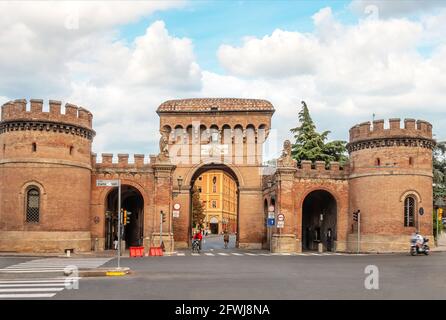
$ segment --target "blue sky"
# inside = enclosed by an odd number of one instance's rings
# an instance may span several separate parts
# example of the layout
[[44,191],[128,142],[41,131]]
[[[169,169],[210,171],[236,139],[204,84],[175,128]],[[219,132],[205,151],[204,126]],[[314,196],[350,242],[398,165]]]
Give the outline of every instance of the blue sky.
[[121,36],[131,42],[135,37],[143,35],[149,25],[158,20],[164,21],[171,35],[182,38],[186,37],[193,40],[197,60],[202,68],[214,72],[225,73],[217,61],[216,53],[220,45],[227,44],[237,46],[241,45],[244,37],[251,36],[260,38],[279,28],[288,31],[310,32],[314,31],[314,25],[311,17],[322,8],[331,7],[338,19],[347,24],[358,20],[358,16],[354,15],[348,8],[350,1],[301,1],[297,0],[281,1],[262,0],[232,1],[202,1],[194,0],[179,8],[174,8],[167,11],[159,11],[148,17],[144,18],[137,22],[126,25],[120,28]]

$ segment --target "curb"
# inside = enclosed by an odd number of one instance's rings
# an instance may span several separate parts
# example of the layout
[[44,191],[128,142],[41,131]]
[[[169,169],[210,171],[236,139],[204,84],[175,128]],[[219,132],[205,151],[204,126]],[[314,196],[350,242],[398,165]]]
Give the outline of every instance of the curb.
[[[96,277],[117,276],[124,276],[130,274],[131,272],[130,268],[126,267],[124,268],[100,268],[96,269],[80,270],[78,271],[76,276],[83,277]],[[64,272],[64,276],[68,276],[72,275],[72,272]]]

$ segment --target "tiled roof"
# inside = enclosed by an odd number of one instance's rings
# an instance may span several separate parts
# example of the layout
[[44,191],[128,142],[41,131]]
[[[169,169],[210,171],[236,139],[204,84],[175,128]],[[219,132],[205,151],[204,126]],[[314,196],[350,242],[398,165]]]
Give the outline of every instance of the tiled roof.
[[195,112],[218,111],[275,111],[273,106],[268,100],[252,99],[230,98],[194,98],[190,99],[169,100],[162,103],[158,108],[157,112]]

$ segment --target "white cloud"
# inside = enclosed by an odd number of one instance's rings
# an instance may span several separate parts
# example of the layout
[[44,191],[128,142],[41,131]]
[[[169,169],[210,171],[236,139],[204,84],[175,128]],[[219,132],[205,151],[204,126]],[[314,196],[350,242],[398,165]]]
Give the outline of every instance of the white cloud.
[[422,13],[431,11],[434,9],[445,6],[444,1],[432,0],[406,0],[402,1],[372,0],[354,0],[349,4],[349,8],[355,13],[361,16],[365,16],[376,15],[376,17],[384,18],[395,17],[401,17],[405,15]]
[[[306,100],[321,129],[331,129],[335,138],[347,139],[347,129],[358,121],[371,120],[373,112],[382,118],[395,117],[417,117],[432,121],[439,129],[443,124],[440,119],[446,116],[444,109],[446,74],[445,70],[446,48],[443,38],[438,46],[431,42],[431,54],[421,54],[418,50],[420,45],[425,44],[442,21],[443,11],[435,15],[426,15],[416,21],[401,18],[385,19],[364,19],[353,25],[343,24],[335,19],[330,8],[323,8],[312,17],[315,27],[314,33],[305,33],[277,30],[261,38],[249,38],[240,46],[222,45],[218,52],[218,57],[227,74],[226,79],[222,79],[216,76],[212,77],[212,87],[218,87],[215,79],[220,79],[220,93],[226,88],[234,89],[243,94],[247,91],[270,100],[278,107],[275,117],[281,127],[289,128],[295,126],[296,106],[300,105],[300,100]],[[204,80],[204,88],[208,87],[209,75]]]
[[[78,3],[45,3],[37,7],[19,2],[12,3],[0,2],[0,11],[6,13],[0,23],[0,103],[9,99],[22,98],[62,99],[85,107],[93,112],[96,135],[94,146],[95,152],[157,153],[159,119],[155,113],[157,106],[166,99],[194,97],[239,97],[268,99],[275,105],[277,111],[273,118],[273,127],[277,128],[280,141],[290,137],[289,129],[297,124],[297,113],[303,99],[308,103],[319,130],[333,130],[332,138],[347,139],[349,127],[359,121],[371,120],[372,112],[383,118],[403,116],[422,118],[432,121],[437,129],[446,126],[444,106],[446,87],[446,46],[442,27],[446,11],[422,16],[418,21],[396,18],[382,20],[365,19],[353,25],[339,22],[330,8],[323,8],[313,16],[314,32],[307,33],[278,29],[260,38],[245,37],[240,47],[222,44],[217,53],[218,57],[227,74],[220,74],[201,69],[195,57],[192,39],[176,37],[168,32],[168,27],[161,20],[149,25],[143,34],[131,41],[124,40],[117,31],[117,26],[133,22],[155,11],[182,4],[157,1],[144,2],[134,1],[124,4],[116,2],[79,5],[78,9],[71,9]],[[419,44],[431,46],[429,55],[418,53]],[[79,11],[78,29],[66,28],[77,24],[71,18],[77,15]],[[441,139],[446,139],[445,135],[435,129]]]

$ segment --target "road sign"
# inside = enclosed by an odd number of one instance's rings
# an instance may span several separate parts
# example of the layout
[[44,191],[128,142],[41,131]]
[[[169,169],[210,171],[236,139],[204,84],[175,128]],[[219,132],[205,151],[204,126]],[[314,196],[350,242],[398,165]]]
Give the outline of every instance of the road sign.
[[271,205],[270,207],[269,205],[268,211],[270,212],[274,212],[275,211],[275,207]]
[[271,227],[275,225],[275,219],[273,218],[268,218],[267,225],[269,227]]
[[273,212],[268,212],[268,218],[270,219],[274,219],[275,217],[275,213]]
[[178,210],[173,210],[172,212],[173,218],[179,218],[180,214],[180,211]]
[[283,220],[279,221],[281,220],[277,221],[277,228],[284,228],[284,221]]
[[419,214],[421,217],[424,213],[424,209],[422,206],[419,210]]
[[179,203],[175,203],[173,207],[175,211],[176,210],[180,210],[181,206]]
[[277,216],[277,220],[280,221],[284,221],[285,217],[284,214],[278,214]]
[[97,180],[96,183],[97,187],[118,187],[119,185],[119,180]]

